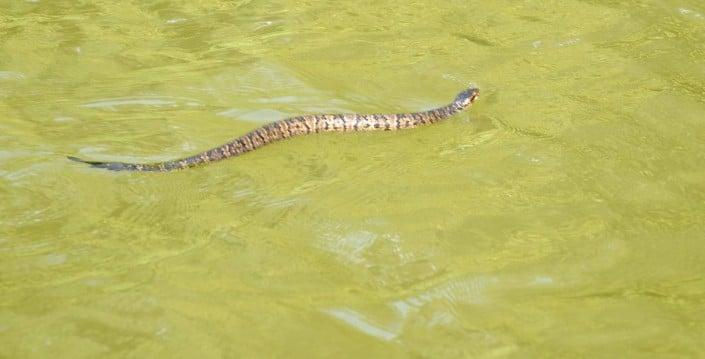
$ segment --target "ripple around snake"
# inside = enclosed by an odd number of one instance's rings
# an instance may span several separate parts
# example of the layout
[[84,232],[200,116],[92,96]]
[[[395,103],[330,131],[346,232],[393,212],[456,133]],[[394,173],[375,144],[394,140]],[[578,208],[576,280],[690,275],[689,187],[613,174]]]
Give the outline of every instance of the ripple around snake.
[[131,108],[140,107],[175,108],[182,107],[197,107],[202,105],[198,100],[194,99],[163,96],[136,96],[132,97],[121,97],[95,100],[80,105],[85,108],[90,108],[104,110],[116,111],[123,108],[127,109]]

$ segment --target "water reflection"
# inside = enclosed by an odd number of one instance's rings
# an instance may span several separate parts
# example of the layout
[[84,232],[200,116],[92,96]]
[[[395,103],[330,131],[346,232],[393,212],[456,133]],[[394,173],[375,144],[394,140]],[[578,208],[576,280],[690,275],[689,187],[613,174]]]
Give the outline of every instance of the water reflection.
[[368,335],[387,341],[395,339],[399,334],[395,330],[389,330],[374,324],[370,323],[369,319],[365,318],[364,315],[349,309],[332,309],[324,311],[328,314],[342,321],[360,331]]
[[19,80],[23,79],[27,76],[26,75],[20,72],[8,71],[0,71],[0,80]]
[[146,106],[147,107],[169,107],[174,108],[183,106],[194,107],[202,106],[198,100],[194,99],[163,96],[137,96],[133,97],[123,97],[97,100],[82,104],[81,106],[87,108],[93,108],[107,110],[116,111],[121,107]]

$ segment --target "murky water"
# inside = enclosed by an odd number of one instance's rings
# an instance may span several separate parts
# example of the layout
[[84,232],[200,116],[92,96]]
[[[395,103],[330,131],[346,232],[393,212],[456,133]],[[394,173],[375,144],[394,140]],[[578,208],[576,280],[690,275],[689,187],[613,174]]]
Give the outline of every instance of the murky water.
[[[0,357],[387,357],[704,356],[705,348],[705,6],[698,0],[641,2],[620,1],[484,2],[477,1],[195,2],[109,2],[2,1],[0,11]],[[188,155],[217,145],[264,123],[290,115],[321,112],[405,112],[445,104],[470,81],[479,85],[483,95],[471,110],[438,125],[397,133],[331,134],[298,138],[210,166],[168,174],[118,173],[94,169],[66,160],[65,155],[116,161],[158,161]]]

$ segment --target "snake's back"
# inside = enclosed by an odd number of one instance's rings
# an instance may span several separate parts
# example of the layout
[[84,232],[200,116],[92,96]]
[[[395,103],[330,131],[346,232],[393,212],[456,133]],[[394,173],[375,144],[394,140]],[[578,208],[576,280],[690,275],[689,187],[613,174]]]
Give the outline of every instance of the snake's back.
[[168,171],[182,169],[241,155],[259,148],[267,144],[289,138],[308,134],[324,132],[339,132],[372,131],[378,130],[391,131],[411,128],[434,123],[452,116],[470,106],[479,96],[479,90],[473,86],[461,92],[449,105],[426,111],[409,113],[387,114],[318,114],[304,115],[292,117],[267,124],[220,146],[186,158],[156,163],[133,163],[89,161],[73,157],[67,157],[72,160],[89,164],[94,167],[118,171]]

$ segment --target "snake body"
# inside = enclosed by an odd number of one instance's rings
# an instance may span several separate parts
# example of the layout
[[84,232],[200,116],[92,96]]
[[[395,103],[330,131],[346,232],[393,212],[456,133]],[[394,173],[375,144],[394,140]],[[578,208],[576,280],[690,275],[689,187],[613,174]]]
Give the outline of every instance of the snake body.
[[270,143],[294,137],[313,133],[326,132],[343,132],[380,130],[391,131],[412,128],[427,124],[431,124],[450,117],[470,106],[479,96],[479,90],[475,87],[470,87],[459,93],[455,99],[448,105],[425,111],[409,113],[391,114],[317,114],[296,116],[273,122],[258,128],[225,144],[186,158],[156,163],[134,163],[90,161],[68,156],[72,160],[89,164],[93,167],[117,171],[169,171],[188,168],[241,155],[259,148]]

